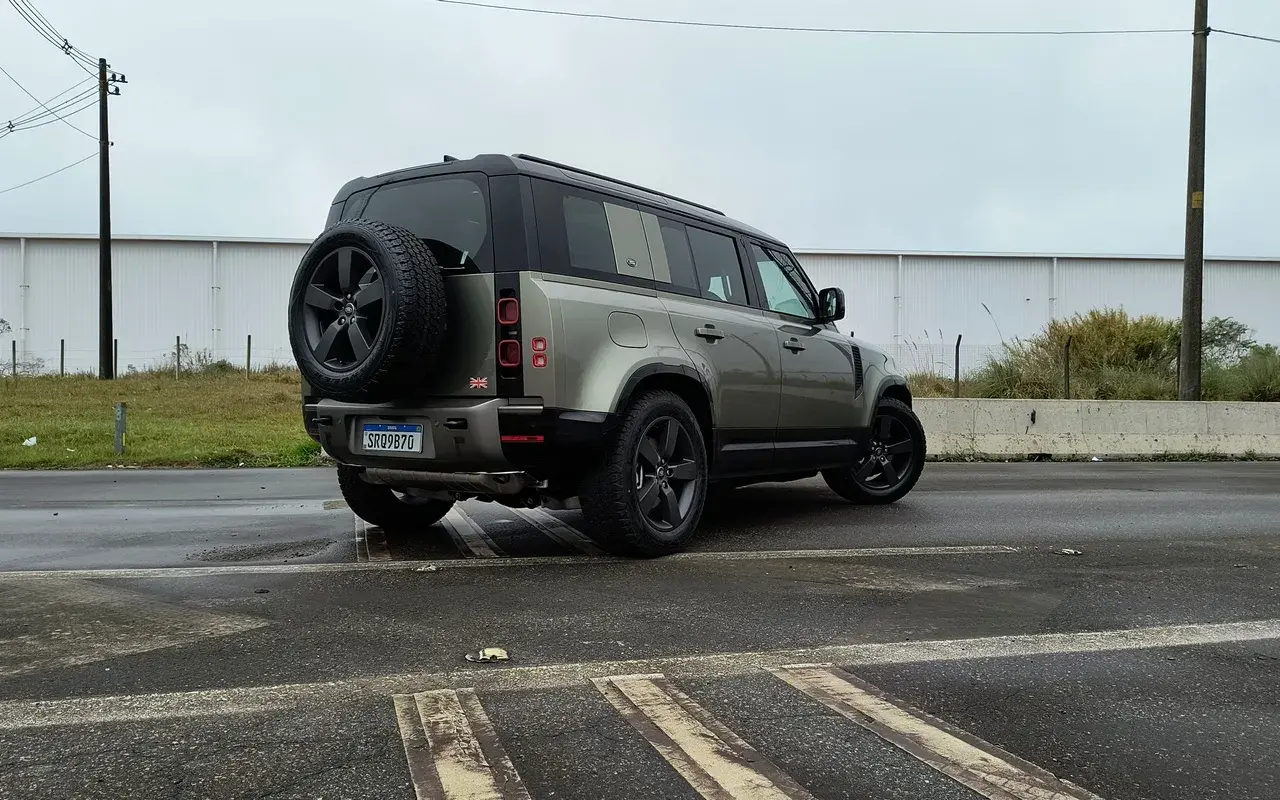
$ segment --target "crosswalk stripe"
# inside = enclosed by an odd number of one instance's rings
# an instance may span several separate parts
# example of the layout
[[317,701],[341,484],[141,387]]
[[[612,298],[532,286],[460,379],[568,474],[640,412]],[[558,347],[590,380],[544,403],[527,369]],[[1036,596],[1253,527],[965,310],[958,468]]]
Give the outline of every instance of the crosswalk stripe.
[[812,796],[791,778],[670,683],[662,674],[606,677],[594,680],[595,685],[615,708],[700,795],[708,800],[813,800]]
[[511,510],[541,532],[561,545],[588,555],[600,555],[605,553],[592,539],[561,520],[541,509],[512,508]]
[[825,665],[797,665],[771,670],[776,676],[827,707],[872,732],[938,771],[991,800],[1098,800],[1102,798],[941,720],[912,707],[841,669]]
[[468,515],[455,505],[441,521],[448,531],[461,552],[483,558],[497,558],[503,555],[500,549],[488,534]]
[[530,796],[499,740],[473,689],[423,691],[412,695],[394,695],[393,700],[417,800],[530,800]]

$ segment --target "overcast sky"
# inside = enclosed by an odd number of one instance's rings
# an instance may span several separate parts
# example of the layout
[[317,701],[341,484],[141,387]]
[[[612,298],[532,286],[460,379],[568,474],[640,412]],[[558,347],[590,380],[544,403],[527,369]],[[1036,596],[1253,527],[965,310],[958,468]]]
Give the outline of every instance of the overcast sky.
[[[114,228],[117,233],[309,238],[319,230],[333,192],[350,177],[481,152],[530,152],[690,197],[779,236],[798,248],[1089,252],[1176,254],[1182,252],[1191,35],[1097,37],[911,37],[715,30],[542,16],[446,5],[430,0],[228,0],[202,4],[156,0],[32,0],[72,43],[126,73],[129,83],[111,103]],[[512,5],[771,25],[969,29],[1191,28],[1194,0],[683,0],[505,0]],[[1206,250],[1215,255],[1280,256],[1280,45],[1214,34],[1210,41]],[[0,197],[0,232],[96,232],[97,161]],[[0,4],[0,64],[43,100],[85,77],[70,60],[41,38],[6,4]],[[0,190],[92,154],[95,142],[59,123],[0,139]],[[1280,37],[1280,4],[1273,0],[1213,0],[1212,27]],[[0,119],[17,116],[35,104],[0,75]],[[96,135],[94,110],[72,120]]]

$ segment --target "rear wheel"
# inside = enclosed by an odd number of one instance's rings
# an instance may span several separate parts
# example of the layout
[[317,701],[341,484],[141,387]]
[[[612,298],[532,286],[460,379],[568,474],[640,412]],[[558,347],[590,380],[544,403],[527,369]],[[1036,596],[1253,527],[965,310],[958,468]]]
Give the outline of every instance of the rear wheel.
[[455,502],[415,497],[395,492],[389,487],[371,484],[362,480],[359,469],[339,464],[338,471],[339,485],[345,500],[354,514],[370,524],[377,526],[392,534],[402,535],[423,533],[447,514]]
[[658,556],[677,552],[697,528],[707,497],[707,460],[704,440],[697,419],[682,398],[669,391],[655,391],[641,396],[632,404],[611,436],[601,461],[585,480],[580,493],[584,516],[593,533],[606,547],[631,555]]
[[862,459],[852,467],[824,470],[822,476],[830,488],[849,501],[860,504],[890,504],[904,496],[912,489],[922,472],[926,453],[926,440],[923,426],[910,407],[895,399],[883,399],[875,412],[871,435]]

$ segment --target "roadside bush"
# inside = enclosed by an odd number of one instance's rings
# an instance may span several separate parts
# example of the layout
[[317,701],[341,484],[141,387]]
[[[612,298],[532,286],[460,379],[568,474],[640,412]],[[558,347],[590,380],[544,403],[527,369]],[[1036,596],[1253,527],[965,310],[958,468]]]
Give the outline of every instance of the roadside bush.
[[[1102,309],[1051,322],[1040,334],[1006,343],[1003,354],[992,358],[968,380],[972,397],[1050,399],[1064,396],[1064,347],[1071,340],[1071,396],[1078,399],[1176,400],[1178,396],[1178,357],[1180,345],[1180,321],[1149,315],[1133,317],[1122,309]],[[1280,354],[1274,346],[1257,346],[1247,325],[1230,318],[1213,318],[1205,322],[1202,373],[1203,397],[1209,400],[1280,401]]]

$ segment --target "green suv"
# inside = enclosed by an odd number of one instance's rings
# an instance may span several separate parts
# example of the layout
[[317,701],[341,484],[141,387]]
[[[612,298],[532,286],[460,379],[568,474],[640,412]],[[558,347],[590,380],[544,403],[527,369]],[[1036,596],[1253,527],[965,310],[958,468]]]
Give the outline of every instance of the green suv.
[[288,317],[293,353],[303,376],[304,421],[308,432],[337,462],[340,487],[354,514],[393,533],[424,532],[460,500],[476,499],[520,507],[581,508],[590,534],[607,548],[640,556],[676,552],[695,531],[710,490],[822,475],[832,489],[855,504],[890,503],[910,492],[923,468],[927,443],[906,382],[886,355],[836,330],[846,311],[840,288],[816,290],[786,245],[707,206],[530,155],[482,155],[353,180],[337,192],[324,230],[302,258],[290,295]]

